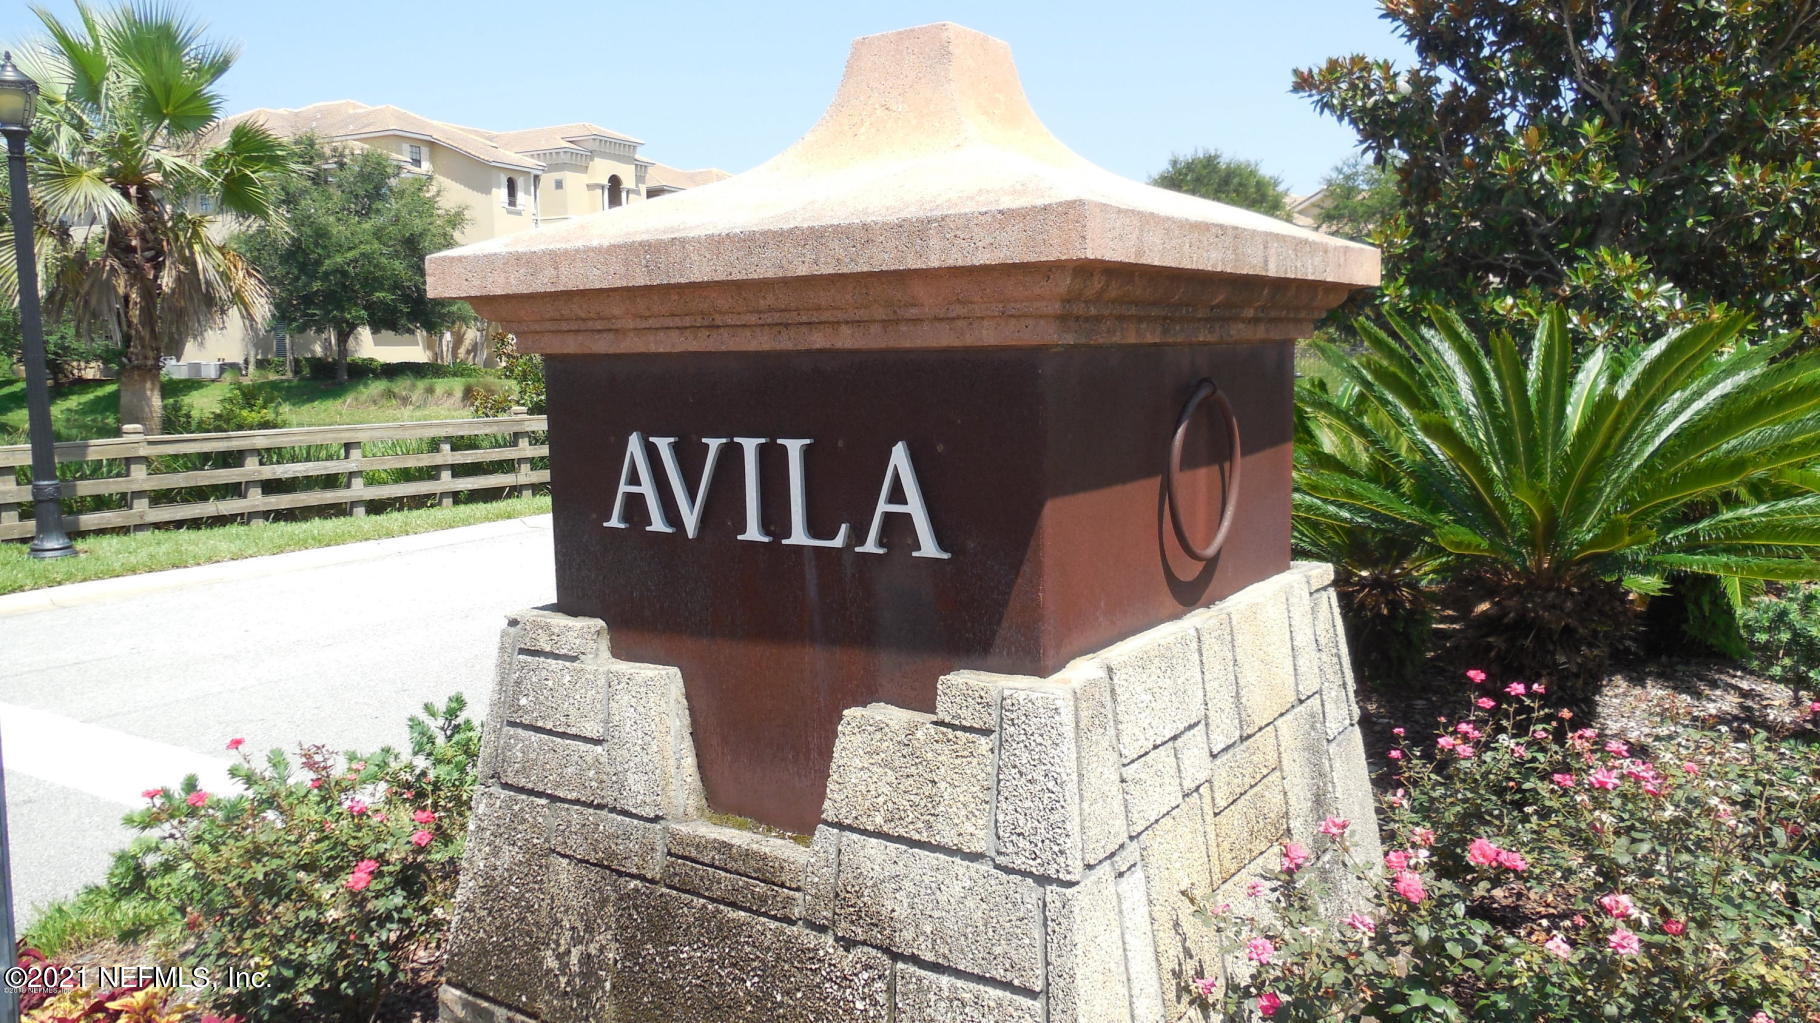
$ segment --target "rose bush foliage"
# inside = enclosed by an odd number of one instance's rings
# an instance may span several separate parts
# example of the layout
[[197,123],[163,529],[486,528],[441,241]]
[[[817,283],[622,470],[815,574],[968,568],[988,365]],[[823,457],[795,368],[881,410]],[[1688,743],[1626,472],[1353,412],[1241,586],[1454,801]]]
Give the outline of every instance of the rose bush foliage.
[[1820,748],[1811,729],[1786,738],[1722,728],[1678,727],[1650,751],[1572,725],[1571,712],[1547,713],[1531,685],[1498,686],[1474,671],[1470,713],[1442,721],[1423,739],[1401,729],[1390,757],[1396,788],[1380,802],[1386,862],[1359,867],[1350,891],[1327,890],[1301,867],[1314,855],[1347,853],[1344,822],[1329,821],[1327,848],[1285,847],[1284,866],[1237,905],[1200,905],[1199,917],[1223,937],[1231,976],[1197,982],[1196,993],[1210,1008],[1286,1020],[1476,1020],[1499,1021],[1682,1020],[1706,1023],[1820,1021],[1820,838]]
[[259,762],[246,755],[229,770],[245,791],[231,796],[202,790],[192,775],[179,786],[145,790],[148,805],[125,819],[143,835],[116,858],[108,883],[123,894],[168,904],[179,911],[194,942],[181,951],[183,965],[226,976],[229,969],[265,972],[264,985],[210,993],[211,1009],[259,1020],[369,1019],[395,983],[434,951],[447,922],[461,856],[480,740],[480,728],[463,716],[465,701],[457,693],[443,706],[425,705],[426,718],[410,719],[410,750],[336,754],[321,746],[303,747],[296,763],[276,749]]

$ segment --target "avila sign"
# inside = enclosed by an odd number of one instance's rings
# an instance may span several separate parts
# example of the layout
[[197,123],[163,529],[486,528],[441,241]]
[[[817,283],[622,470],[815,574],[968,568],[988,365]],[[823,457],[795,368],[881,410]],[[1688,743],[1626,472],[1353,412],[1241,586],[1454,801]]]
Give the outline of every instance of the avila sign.
[[1293,341],[1355,288],[1377,283],[1377,252],[1262,216],[1118,178],[1067,150],[1029,110],[1004,43],[943,23],[858,40],[833,105],[796,145],[759,168],[712,185],[440,254],[428,263],[434,293],[468,301],[546,359],[558,602],[512,618],[505,630],[444,993],[445,1020],[1160,1022],[1185,1010],[1186,977],[1217,975],[1221,966],[1180,893],[1241,885],[1288,835],[1308,840],[1325,812],[1351,817],[1370,857],[1370,800],[1329,570],[1289,562]]

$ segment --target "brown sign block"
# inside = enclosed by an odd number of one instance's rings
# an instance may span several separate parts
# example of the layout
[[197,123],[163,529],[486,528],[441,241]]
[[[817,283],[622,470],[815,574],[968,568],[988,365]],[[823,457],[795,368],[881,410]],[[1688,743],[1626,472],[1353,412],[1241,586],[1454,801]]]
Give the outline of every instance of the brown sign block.
[[[700,769],[713,807],[807,833],[818,822],[835,735],[843,710],[875,702],[933,711],[937,677],[958,667],[1045,676],[1072,659],[1287,568],[1292,346],[1284,341],[1218,345],[548,357],[559,609],[608,621],[615,657],[679,666],[687,683]],[[1207,564],[1184,552],[1168,519],[1163,480],[1178,416],[1201,379],[1216,380],[1241,424],[1243,492],[1224,551]],[[1179,498],[1191,541],[1206,544],[1218,526],[1231,441],[1211,404],[1188,425]],[[922,505],[927,523],[901,509]]]

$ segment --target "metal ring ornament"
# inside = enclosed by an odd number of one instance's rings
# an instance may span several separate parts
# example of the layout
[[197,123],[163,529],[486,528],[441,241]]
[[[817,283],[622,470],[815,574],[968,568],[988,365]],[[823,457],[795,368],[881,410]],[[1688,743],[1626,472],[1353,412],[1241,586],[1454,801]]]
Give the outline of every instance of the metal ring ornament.
[[[1175,534],[1182,547],[1198,561],[1211,561],[1219,553],[1229,534],[1240,485],[1241,449],[1239,425],[1233,409],[1214,381],[1205,377],[1198,383],[1179,416],[1172,440],[1165,478],[1167,502]],[[1218,526],[1212,541],[1204,547],[1197,546],[1189,537],[1177,496],[1177,482],[1188,428],[1201,404],[1209,398],[1214,400],[1223,418],[1231,446]]]

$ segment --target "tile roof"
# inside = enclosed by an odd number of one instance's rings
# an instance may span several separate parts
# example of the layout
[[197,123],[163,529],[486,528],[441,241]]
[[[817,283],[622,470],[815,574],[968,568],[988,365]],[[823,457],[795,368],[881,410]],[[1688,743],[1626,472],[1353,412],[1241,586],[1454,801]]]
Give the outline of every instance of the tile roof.
[[224,118],[220,125],[225,128],[245,120],[258,120],[275,133],[287,137],[311,133],[327,138],[341,138],[389,133],[399,133],[422,136],[484,162],[512,168],[536,171],[544,169],[542,164],[498,144],[475,130],[429,119],[395,106],[371,106],[348,99],[318,103],[295,109],[256,109]]
[[691,170],[685,170],[654,162],[648,167],[646,175],[646,187],[655,186],[682,189],[698,187],[731,177],[730,173],[717,168],[706,168]]
[[599,137],[642,145],[642,140],[587,122],[576,122],[566,124],[512,131],[482,133],[497,145],[513,152],[522,153],[566,148],[586,151],[584,147],[575,145],[573,140],[590,137]]

